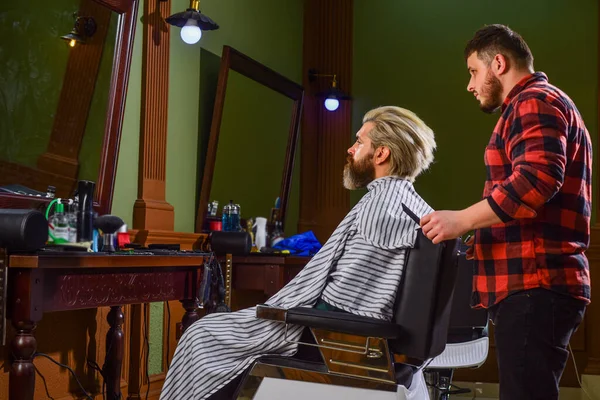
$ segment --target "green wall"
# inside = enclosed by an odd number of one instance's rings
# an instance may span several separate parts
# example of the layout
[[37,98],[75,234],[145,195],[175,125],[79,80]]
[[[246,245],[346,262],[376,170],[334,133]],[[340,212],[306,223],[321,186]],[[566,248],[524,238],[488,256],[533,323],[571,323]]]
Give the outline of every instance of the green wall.
[[[596,0],[508,0],[501,3],[483,0],[380,0],[376,1],[354,0],[353,127],[358,130],[363,113],[374,107],[391,104],[408,108],[415,112],[435,131],[438,147],[435,164],[416,183],[417,190],[435,208],[461,209],[480,199],[485,175],[483,152],[498,116],[482,114],[472,95],[465,90],[469,78],[463,56],[464,45],[483,24],[503,23],[520,33],[528,43],[535,57],[535,68],[547,73],[551,82],[565,91],[576,103],[586,122],[595,146],[597,142],[598,78],[598,6]],[[362,193],[352,193],[352,199],[355,203]]]

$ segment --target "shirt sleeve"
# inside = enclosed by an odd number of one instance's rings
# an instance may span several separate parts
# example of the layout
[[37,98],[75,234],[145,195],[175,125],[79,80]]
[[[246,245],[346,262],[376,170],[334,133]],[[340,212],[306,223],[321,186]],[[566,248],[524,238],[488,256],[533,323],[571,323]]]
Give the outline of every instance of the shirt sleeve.
[[507,155],[511,161],[512,173],[505,181],[495,187],[487,199],[494,212],[505,222],[516,219],[534,218],[537,214],[537,210],[554,196],[563,184],[566,160],[567,124],[565,117],[557,108],[538,98],[527,98],[516,103],[513,113],[506,122],[509,127],[505,135],[505,148]]

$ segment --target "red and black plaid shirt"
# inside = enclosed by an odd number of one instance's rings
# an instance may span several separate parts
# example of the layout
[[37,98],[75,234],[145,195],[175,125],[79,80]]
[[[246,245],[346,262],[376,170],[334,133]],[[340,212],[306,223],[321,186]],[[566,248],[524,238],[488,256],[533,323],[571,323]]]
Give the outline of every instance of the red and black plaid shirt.
[[477,230],[475,234],[474,255],[476,261],[472,306],[489,308],[515,292],[540,287],[563,293],[590,302],[590,283],[589,264],[584,252],[588,248],[590,235],[592,150],[590,137],[581,116],[570,98],[557,88],[549,84],[545,74],[538,72],[523,79],[512,89],[502,105],[502,113],[484,153],[487,173],[483,196],[503,222],[487,228]]

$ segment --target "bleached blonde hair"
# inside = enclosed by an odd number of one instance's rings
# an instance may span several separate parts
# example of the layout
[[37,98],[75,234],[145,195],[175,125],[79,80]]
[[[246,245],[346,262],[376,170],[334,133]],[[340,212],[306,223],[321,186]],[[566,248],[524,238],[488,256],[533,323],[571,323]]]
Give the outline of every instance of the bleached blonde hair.
[[364,116],[363,123],[371,122],[375,125],[368,133],[374,149],[383,146],[390,150],[390,166],[389,175],[397,176],[412,181],[421,173],[426,170],[433,161],[436,144],[433,131],[412,111],[397,106],[384,106],[369,111]]

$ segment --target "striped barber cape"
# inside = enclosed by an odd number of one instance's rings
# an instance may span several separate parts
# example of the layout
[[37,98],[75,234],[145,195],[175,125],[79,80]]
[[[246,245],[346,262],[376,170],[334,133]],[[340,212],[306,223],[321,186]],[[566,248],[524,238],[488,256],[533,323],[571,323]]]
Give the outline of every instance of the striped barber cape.
[[[417,225],[402,209],[402,202],[420,217],[433,210],[416,192],[411,182],[396,177],[389,176],[373,180],[367,187],[368,191],[343,220],[323,247],[296,277],[265,303],[284,308],[313,307],[319,298],[332,305],[354,314],[387,320],[391,319],[395,296],[403,268],[407,249],[415,243]],[[267,320],[260,320],[255,317],[256,311],[254,307],[230,313],[209,314],[189,327],[179,341],[161,393],[161,400],[205,399],[229,382],[251,365],[257,358],[266,355],[292,356],[297,350],[297,345],[284,340],[285,324]],[[288,340],[298,340],[303,330],[302,326],[289,326],[287,336]]]

